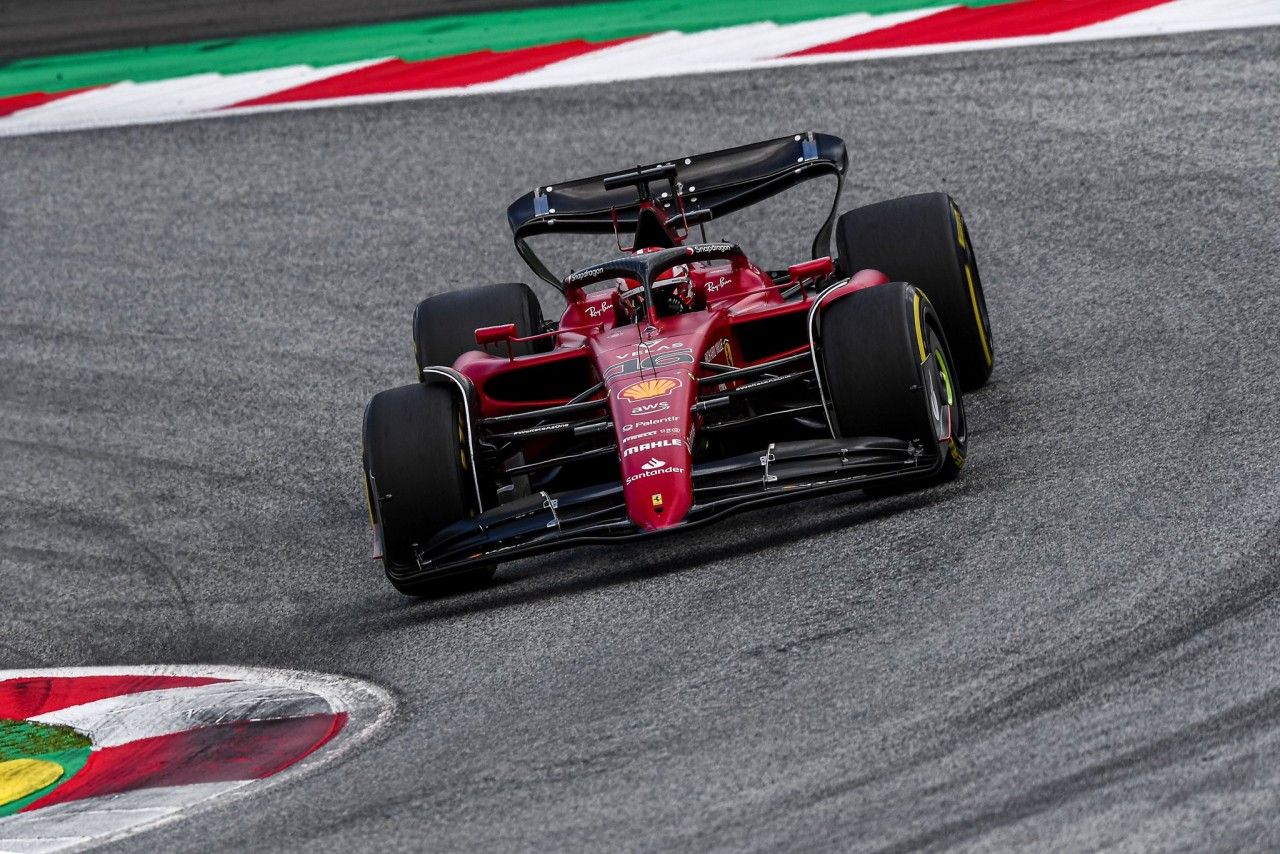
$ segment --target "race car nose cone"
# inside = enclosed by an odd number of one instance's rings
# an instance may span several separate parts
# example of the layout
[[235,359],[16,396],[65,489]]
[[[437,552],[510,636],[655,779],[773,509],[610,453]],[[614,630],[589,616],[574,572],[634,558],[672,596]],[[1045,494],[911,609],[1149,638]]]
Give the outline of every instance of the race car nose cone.
[[673,371],[670,375],[617,383],[613,403],[625,497],[630,520],[644,530],[654,530],[678,524],[683,520],[691,503],[691,458],[686,438],[689,434],[689,410],[693,393],[693,383],[687,372],[683,377]]

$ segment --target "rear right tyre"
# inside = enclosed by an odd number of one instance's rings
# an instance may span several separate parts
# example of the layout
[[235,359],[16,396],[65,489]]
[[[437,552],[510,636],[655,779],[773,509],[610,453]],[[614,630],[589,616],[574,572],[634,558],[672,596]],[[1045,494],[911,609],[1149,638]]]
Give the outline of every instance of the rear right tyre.
[[[480,350],[506,356],[506,344],[492,344],[482,347],[475,341],[475,329],[483,327],[515,323],[517,336],[526,337],[542,331],[543,317],[537,296],[528,285],[521,283],[498,283],[438,294],[422,300],[416,308],[413,319],[414,352],[420,380],[424,368],[432,366],[451,366],[458,357],[467,351]],[[536,342],[511,344],[514,355],[524,355],[537,351]]]

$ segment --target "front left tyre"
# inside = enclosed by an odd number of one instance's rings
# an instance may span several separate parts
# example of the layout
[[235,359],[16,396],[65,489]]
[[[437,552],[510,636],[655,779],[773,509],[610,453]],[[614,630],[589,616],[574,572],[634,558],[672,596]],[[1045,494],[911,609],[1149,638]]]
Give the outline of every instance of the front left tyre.
[[406,580],[406,576],[418,570],[416,550],[425,545],[438,531],[453,523],[475,516],[480,510],[465,439],[466,433],[463,411],[453,390],[442,383],[427,382],[381,391],[369,401],[364,415],[362,442],[370,515],[380,534],[384,568],[392,584],[403,594],[435,597],[475,586],[492,578],[494,568],[488,565],[459,575],[425,582]]
[[914,443],[924,453],[942,456],[938,479],[954,479],[964,465],[967,453],[967,429],[962,398],[941,321],[923,291],[904,282],[893,282],[846,294],[822,309],[817,326],[834,435],[844,437],[883,436]]

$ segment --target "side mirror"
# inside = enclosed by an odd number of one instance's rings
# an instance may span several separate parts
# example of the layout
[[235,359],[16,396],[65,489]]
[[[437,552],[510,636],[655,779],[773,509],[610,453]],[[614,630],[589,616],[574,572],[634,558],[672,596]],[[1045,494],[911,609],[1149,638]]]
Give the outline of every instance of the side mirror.
[[833,261],[829,255],[824,257],[791,265],[788,269],[789,278],[793,284],[802,280],[831,274],[834,268]]
[[500,325],[477,328],[475,332],[475,341],[482,346],[502,342],[516,337],[516,324],[510,323]]

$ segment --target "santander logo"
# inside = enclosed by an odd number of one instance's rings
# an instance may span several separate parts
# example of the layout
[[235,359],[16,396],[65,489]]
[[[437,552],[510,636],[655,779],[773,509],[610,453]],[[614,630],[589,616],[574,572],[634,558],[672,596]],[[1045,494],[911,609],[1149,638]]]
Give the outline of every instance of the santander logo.
[[650,461],[642,465],[642,469],[649,471],[654,471],[662,468],[666,465],[663,461],[656,458],[651,458]]

